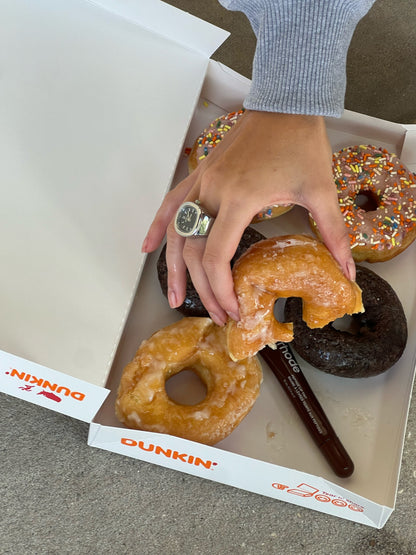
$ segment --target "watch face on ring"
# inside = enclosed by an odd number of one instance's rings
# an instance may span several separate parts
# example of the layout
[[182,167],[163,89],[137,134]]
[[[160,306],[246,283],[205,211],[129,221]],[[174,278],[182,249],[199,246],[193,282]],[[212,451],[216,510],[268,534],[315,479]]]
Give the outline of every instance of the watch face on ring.
[[176,225],[179,231],[186,234],[192,234],[196,227],[198,220],[199,215],[199,211],[196,207],[191,204],[185,204],[181,209],[178,214],[176,220]]

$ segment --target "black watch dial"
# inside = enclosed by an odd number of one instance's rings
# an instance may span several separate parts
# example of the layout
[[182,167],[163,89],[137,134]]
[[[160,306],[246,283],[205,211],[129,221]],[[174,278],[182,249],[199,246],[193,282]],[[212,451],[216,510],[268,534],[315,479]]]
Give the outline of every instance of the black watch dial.
[[177,217],[176,223],[178,228],[184,233],[192,233],[195,229],[197,222],[199,214],[196,208],[191,205],[185,205],[180,211]]

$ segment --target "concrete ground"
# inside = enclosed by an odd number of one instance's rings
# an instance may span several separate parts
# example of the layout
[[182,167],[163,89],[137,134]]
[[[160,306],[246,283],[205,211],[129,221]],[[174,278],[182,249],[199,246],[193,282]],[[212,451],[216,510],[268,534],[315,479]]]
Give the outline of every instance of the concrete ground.
[[[396,508],[385,527],[377,530],[215,483],[86,446],[88,425],[1,394],[0,399],[0,489],[1,493],[0,554],[182,554],[186,555],[259,554],[372,554],[407,555],[416,554],[416,401],[411,405]],[[346,108],[399,122],[416,122],[416,3],[409,0],[379,0],[358,27],[351,46],[348,65]],[[214,0],[169,0],[172,4],[231,31],[231,37],[213,56],[249,78],[255,41],[247,22],[241,14],[227,12]]]

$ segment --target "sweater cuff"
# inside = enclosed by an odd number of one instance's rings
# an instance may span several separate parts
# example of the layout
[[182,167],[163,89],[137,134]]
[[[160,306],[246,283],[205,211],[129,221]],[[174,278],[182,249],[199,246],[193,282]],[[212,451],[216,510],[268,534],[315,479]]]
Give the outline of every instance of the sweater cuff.
[[332,116],[339,117],[343,112],[346,84],[346,62],[349,45],[356,26],[361,18],[366,14],[375,0],[219,0],[227,9],[243,11],[248,18],[257,37],[257,45],[253,63],[252,84],[244,105],[247,109],[287,113]]

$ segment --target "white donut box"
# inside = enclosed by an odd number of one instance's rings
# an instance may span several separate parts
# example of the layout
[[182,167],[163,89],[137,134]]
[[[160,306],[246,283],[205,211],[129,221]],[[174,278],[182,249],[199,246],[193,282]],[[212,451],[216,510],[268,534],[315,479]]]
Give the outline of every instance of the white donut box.
[[[349,380],[321,373],[299,358],[301,368],[355,464],[355,473],[348,479],[336,477],[312,440],[275,377],[263,362],[264,376],[260,397],[251,412],[230,436],[213,448],[171,436],[127,429],[114,417],[114,401],[121,372],[144,338],[182,316],[170,309],[160,290],[155,268],[158,252],[146,258],[139,250],[153,215],[169,187],[187,174],[185,151],[203,127],[215,117],[239,107],[248,90],[249,81],[228,68],[208,58],[227,37],[227,33],[157,0],[3,0],[0,5],[0,19],[6,23],[0,36],[0,137],[2,198],[0,206],[1,270],[0,275],[0,391],[90,423],[89,445],[159,465],[381,529],[394,509],[415,369],[416,300],[414,282],[416,242],[396,259],[370,267],[391,284],[402,301],[408,321],[410,339],[401,360],[386,373],[371,379]],[[407,165],[416,172],[416,126],[393,123],[346,111],[342,118],[326,120],[334,150],[353,144],[376,144],[398,154]],[[299,209],[256,227],[268,236],[309,231],[305,212]]]

